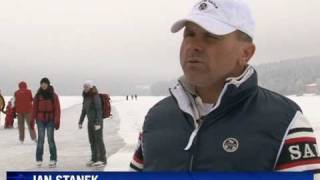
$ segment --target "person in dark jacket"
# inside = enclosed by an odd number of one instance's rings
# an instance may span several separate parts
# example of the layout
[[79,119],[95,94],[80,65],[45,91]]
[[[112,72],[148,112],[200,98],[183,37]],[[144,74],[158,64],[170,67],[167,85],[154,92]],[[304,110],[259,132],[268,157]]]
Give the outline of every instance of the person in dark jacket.
[[304,117],[299,106],[288,98],[258,86],[257,73],[253,67],[248,64],[255,52],[255,46],[253,42],[255,25],[249,7],[244,0],[201,0],[194,7],[187,17],[177,22],[172,26],[171,31],[175,33],[184,28],[183,38],[180,50],[180,63],[184,74],[178,81],[177,85],[170,89],[170,96],[162,100],[151,108],[145,118],[137,149],[130,164],[131,168],[138,171],[221,171],[225,172],[244,171],[320,171],[320,160],[317,142],[311,123]]
[[50,154],[50,158],[49,167],[55,167],[57,162],[57,150],[54,138],[54,131],[59,129],[60,125],[60,112],[61,112],[59,99],[57,94],[55,92],[53,86],[51,86],[48,78],[43,78],[40,82],[41,86],[38,91],[34,98],[33,105],[33,112],[31,126],[33,126],[35,121],[37,125],[38,131],[38,139],[36,151],[36,163],[38,167],[42,166],[45,134],[47,130],[47,136],[49,147]]
[[83,86],[83,106],[78,125],[80,130],[86,115],[88,119],[88,134],[91,150],[91,158],[86,165],[90,167],[101,167],[105,166],[107,162],[105,146],[103,138],[103,127],[102,110],[102,106],[100,97],[96,86],[94,86],[92,81],[86,81]]
[[14,104],[16,111],[18,120],[19,138],[20,142],[22,143],[24,142],[25,134],[25,124],[26,122],[29,130],[29,132],[30,136],[33,141],[36,141],[36,133],[34,127],[35,126],[30,126],[31,117],[32,109],[32,103],[33,99],[31,89],[30,91],[27,87],[27,83],[23,81],[19,83],[19,90],[17,90],[14,94],[15,103]]

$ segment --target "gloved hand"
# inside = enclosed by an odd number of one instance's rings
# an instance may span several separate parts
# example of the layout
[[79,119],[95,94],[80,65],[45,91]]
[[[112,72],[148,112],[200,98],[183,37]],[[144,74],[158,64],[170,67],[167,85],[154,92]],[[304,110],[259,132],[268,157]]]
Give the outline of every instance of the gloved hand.
[[55,122],[55,129],[58,130],[60,126],[60,122],[56,121]]
[[79,123],[78,125],[79,129],[82,129],[82,124]]
[[100,129],[101,129],[101,125],[94,125],[94,127],[96,131]]

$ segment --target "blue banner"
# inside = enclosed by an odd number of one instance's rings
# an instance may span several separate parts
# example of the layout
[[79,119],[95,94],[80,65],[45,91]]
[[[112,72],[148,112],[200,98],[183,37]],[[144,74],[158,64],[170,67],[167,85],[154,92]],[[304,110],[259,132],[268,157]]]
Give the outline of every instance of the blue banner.
[[186,172],[182,173],[146,173],[124,172],[7,172],[7,179],[10,180],[143,180],[147,179],[158,180],[180,180],[178,179],[185,180],[272,180],[313,180],[313,173],[190,173]]

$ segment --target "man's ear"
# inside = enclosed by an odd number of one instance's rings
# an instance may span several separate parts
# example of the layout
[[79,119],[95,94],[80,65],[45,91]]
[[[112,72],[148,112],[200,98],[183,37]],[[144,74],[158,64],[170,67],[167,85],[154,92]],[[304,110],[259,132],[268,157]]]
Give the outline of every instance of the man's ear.
[[247,65],[250,60],[254,54],[255,53],[255,49],[256,49],[254,44],[250,42],[245,42],[244,41],[243,46],[241,50],[241,57],[239,61],[240,64],[243,65]]

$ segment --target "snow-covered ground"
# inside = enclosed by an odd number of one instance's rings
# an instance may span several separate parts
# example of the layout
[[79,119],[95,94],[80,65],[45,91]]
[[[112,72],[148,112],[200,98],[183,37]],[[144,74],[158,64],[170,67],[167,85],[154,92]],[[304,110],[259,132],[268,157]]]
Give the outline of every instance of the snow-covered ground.
[[289,96],[290,99],[294,101],[301,107],[304,114],[311,122],[315,126],[316,130],[316,131],[320,133],[320,111],[319,113],[320,107],[320,96],[310,95],[306,95],[302,96]]
[[[4,114],[1,115],[0,128],[0,173],[0,179],[5,179],[5,172],[8,171],[89,171],[104,170],[102,169],[96,169],[88,168],[84,165],[90,158],[90,152],[89,141],[87,135],[86,124],[82,130],[78,130],[78,122],[82,105],[82,97],[60,97],[62,110],[61,125],[59,130],[55,132],[55,139],[57,147],[58,157],[58,163],[56,168],[52,169],[48,169],[49,155],[47,140],[46,140],[44,148],[44,160],[43,167],[37,168],[35,164],[35,156],[36,144],[31,140],[26,127],[25,136],[25,141],[22,145],[18,139],[18,133],[16,121],[15,119],[14,129],[3,129],[4,119]],[[114,118],[112,119],[104,119],[104,136],[107,153],[107,157],[112,155],[125,145],[123,140],[118,133],[120,123],[120,119]],[[116,111],[112,113],[117,117]],[[9,96],[4,98],[8,100]]]
[[[104,134],[108,157],[108,164],[104,171],[127,171],[134,151],[136,147],[137,139],[143,123],[144,117],[149,109],[153,105],[164,97],[138,97],[138,100],[132,100],[126,101],[124,97],[112,97],[112,119],[105,119]],[[82,97],[60,97],[62,112],[61,129],[55,133],[58,150],[58,167],[50,170],[95,170],[85,167],[85,163],[89,158],[90,151],[86,128],[79,130],[77,126],[81,108]],[[3,179],[6,170],[49,170],[46,165],[41,169],[36,168],[34,161],[35,157],[35,144],[31,140],[26,130],[26,143],[20,144],[18,140],[18,131],[16,128],[9,130],[3,129],[4,117],[2,113],[0,123],[0,145],[1,149],[0,158],[0,179]],[[316,128],[316,132],[320,135],[320,115],[319,111],[320,103],[320,96],[315,96],[308,95],[299,97],[293,96],[289,97],[300,105],[308,119],[310,119]],[[44,161],[47,163],[49,155],[47,144],[45,146]],[[10,98],[5,97],[6,101]]]
[[113,156],[108,159],[108,166],[104,169],[107,171],[129,171],[129,163],[131,159],[137,143],[139,133],[141,130],[145,115],[146,115],[150,107],[151,107],[160,100],[164,97],[140,97],[137,101],[133,100],[127,101],[123,101],[124,98],[120,97],[113,104],[117,111],[119,116],[115,118],[120,118],[120,127],[119,134],[124,140],[126,144],[122,149]]

